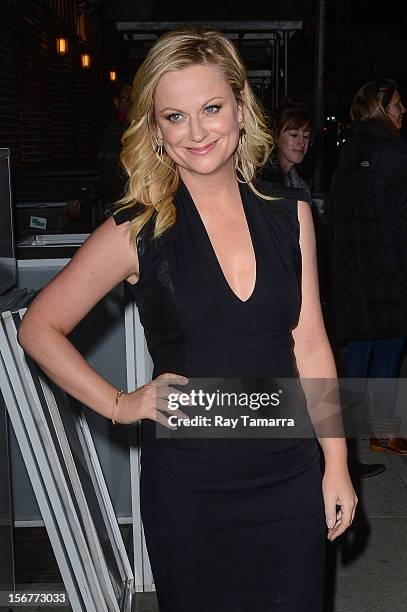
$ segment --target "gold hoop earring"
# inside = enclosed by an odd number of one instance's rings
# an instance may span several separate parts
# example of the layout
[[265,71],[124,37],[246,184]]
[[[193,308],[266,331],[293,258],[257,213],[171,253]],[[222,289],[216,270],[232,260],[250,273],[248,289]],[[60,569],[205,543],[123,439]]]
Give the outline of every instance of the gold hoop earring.
[[176,174],[176,170],[169,164],[165,161],[164,156],[164,148],[162,140],[161,143],[157,140],[156,145],[154,150],[159,163],[163,164],[165,166],[170,170]]
[[157,155],[162,158],[163,152],[163,142],[158,138],[157,134],[153,132],[151,136],[151,141],[152,147],[156,155]]
[[164,161],[164,151],[163,142],[158,141],[158,138],[156,141],[156,145],[154,151],[159,163],[164,163],[162,164],[166,165]]

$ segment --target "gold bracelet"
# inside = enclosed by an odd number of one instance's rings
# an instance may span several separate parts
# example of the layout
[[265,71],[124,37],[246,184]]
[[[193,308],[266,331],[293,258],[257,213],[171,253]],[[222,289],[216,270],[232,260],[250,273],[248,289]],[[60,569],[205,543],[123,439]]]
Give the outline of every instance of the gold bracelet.
[[114,418],[114,414],[117,407],[120,396],[124,394],[124,392],[123,390],[119,390],[116,394],[112,409],[111,418],[113,425],[117,425],[117,423]]

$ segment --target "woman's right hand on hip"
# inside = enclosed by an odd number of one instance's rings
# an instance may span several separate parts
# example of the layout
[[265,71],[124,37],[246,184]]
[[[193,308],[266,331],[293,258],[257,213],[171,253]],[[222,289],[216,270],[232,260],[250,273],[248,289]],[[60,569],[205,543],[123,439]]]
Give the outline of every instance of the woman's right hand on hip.
[[177,429],[168,423],[168,415],[174,415],[180,418],[185,418],[186,416],[183,412],[178,409],[169,408],[168,398],[173,399],[182,392],[171,385],[184,385],[188,383],[189,379],[183,376],[172,373],[163,373],[153,380],[132,392],[124,394],[119,398],[118,406],[115,412],[115,422],[126,425],[133,424],[143,419],[149,419],[157,422],[170,429]]

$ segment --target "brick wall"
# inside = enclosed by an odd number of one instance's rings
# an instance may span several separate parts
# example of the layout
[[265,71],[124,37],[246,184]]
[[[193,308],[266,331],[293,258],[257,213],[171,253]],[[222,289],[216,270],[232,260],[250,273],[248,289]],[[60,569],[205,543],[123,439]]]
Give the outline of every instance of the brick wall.
[[[109,101],[106,97],[106,70],[100,54],[100,49],[90,49],[92,56],[92,68],[84,71],[80,64],[81,43],[77,39],[75,32],[50,8],[37,0],[0,0],[0,146],[11,147],[13,163],[70,159],[86,159],[94,156],[100,131],[108,120]],[[66,57],[57,56],[55,48],[55,39],[62,29],[66,30],[69,41],[69,53]]]
[[2,0],[0,3],[0,113],[0,146],[6,146],[12,148],[14,159],[19,161],[20,155],[19,136],[18,117],[16,99],[17,80],[16,77],[16,63],[14,41],[14,28],[16,8],[14,0]]
[[50,61],[50,70],[51,82],[49,88],[49,111],[51,120],[50,130],[50,134],[53,145],[53,154],[56,159],[61,159],[72,156],[76,153],[75,140],[76,133],[75,126],[76,121],[75,112],[75,91],[74,86],[75,76],[74,71],[75,67],[75,63],[71,55],[62,57],[53,55]]

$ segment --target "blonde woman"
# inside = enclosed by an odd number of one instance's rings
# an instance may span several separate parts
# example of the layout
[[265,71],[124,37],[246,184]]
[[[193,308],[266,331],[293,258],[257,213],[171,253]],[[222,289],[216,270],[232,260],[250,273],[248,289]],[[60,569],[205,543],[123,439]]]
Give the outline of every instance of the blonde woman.
[[[322,320],[318,292],[313,229],[309,205],[256,188],[255,174],[268,157],[272,142],[263,115],[248,85],[245,69],[232,43],[218,32],[189,30],[170,32],[157,41],[135,77],[129,130],[124,134],[122,160],[129,177],[128,192],[115,215],[98,228],[57,278],[44,289],[28,310],[19,335],[20,343],[61,387],[103,416],[126,426],[142,420],[142,461],[141,494],[142,516],[161,612],[321,611],[325,534],[332,541],[352,523],[356,499],[348,474],[344,439],[321,439],[326,471],[321,479],[318,442],[313,438],[211,439],[188,440],[160,437],[157,432],[169,426],[168,394],[192,377],[254,380],[278,377],[335,377],[335,368]],[[123,394],[98,375],[68,341],[66,336],[106,293],[127,278],[139,310],[154,365],[153,381],[134,392]]]

